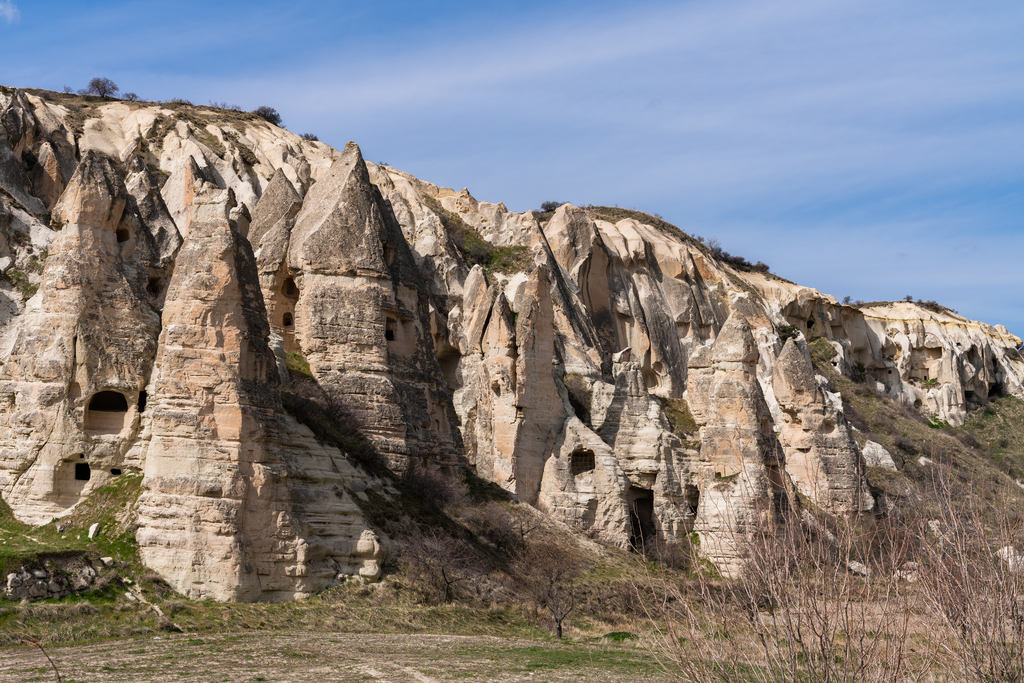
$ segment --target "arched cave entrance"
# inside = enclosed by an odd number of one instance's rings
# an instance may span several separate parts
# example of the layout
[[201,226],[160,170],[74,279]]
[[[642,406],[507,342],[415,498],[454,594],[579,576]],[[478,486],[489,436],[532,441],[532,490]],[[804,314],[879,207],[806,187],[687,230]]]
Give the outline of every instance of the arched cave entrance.
[[123,429],[128,407],[127,400],[123,394],[113,391],[102,391],[97,393],[90,399],[85,411],[84,420],[84,427],[86,431],[98,434],[117,434]]

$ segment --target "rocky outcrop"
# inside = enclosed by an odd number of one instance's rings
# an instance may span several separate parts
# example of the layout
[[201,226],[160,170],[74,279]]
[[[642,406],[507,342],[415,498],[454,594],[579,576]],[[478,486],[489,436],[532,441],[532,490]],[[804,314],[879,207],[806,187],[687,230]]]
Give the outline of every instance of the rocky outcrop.
[[340,575],[358,573],[373,579],[379,574],[381,553],[345,488],[355,473],[341,453],[318,445],[311,433],[284,412],[276,389],[279,381],[253,255],[248,242],[230,225],[233,192],[204,186],[193,197],[189,234],[177,260],[168,295],[147,412],[148,442],[137,536],[143,561],[179,591],[193,597],[226,600],[284,600],[307,596],[332,584]]
[[1018,350],[1022,341],[1002,327],[973,321],[933,302],[907,301],[867,304],[858,306],[839,304],[835,298],[805,287],[750,273],[742,275],[749,285],[758,289],[763,296],[767,310],[800,329],[806,338],[823,337],[831,341],[838,354],[833,361],[839,371],[865,377],[879,390],[905,405],[917,408],[936,419],[958,426],[962,424],[968,412],[981,406],[993,397],[1005,395],[1024,396],[1024,359]]
[[[307,595],[350,573],[373,578],[379,571],[380,545],[346,492],[356,474],[343,454],[322,445],[283,410],[278,392],[286,357],[356,416],[366,435],[397,471],[414,462],[441,468],[467,467],[548,513],[620,547],[677,542],[696,530],[704,553],[728,574],[742,564],[741,540],[750,528],[770,523],[794,490],[833,515],[863,514],[874,505],[864,486],[864,466],[890,466],[870,443],[861,454],[844,419],[841,400],[813,370],[806,341],[821,336],[835,348],[834,367],[939,420],[955,424],[994,395],[1024,395],[1024,365],[1018,337],[929,303],[903,302],[854,306],[766,273],[745,272],[715,258],[715,251],[652,216],[615,208],[561,206],[554,214],[522,213],[364,161],[355,143],[338,152],[241,113],[198,107],[120,102],[93,104],[2,89],[0,99],[0,288],[0,493],[20,519],[37,523],[62,515],[120,471],[146,472],[138,538],[145,562],[186,595],[238,600],[281,600]],[[700,428],[679,424],[687,403]],[[782,343],[781,326],[794,325],[797,339]]]
[[138,434],[141,398],[152,367],[160,321],[146,293],[148,264],[139,259],[145,239],[136,217],[125,210],[129,196],[114,163],[107,157],[89,152],[82,160],[53,212],[64,227],[51,245],[38,293],[29,301],[25,312],[15,322],[14,344],[0,374],[0,490],[21,519],[39,524],[61,515],[127,467],[142,465],[132,447]]
[[48,568],[38,567],[29,570],[23,566],[16,572],[11,572],[7,574],[3,592],[8,601],[34,601],[46,599],[59,599],[76,592],[89,589],[94,583],[97,576],[96,571],[86,562],[78,557],[69,562],[65,560],[59,562],[49,561]]
[[871,510],[873,502],[862,473],[862,461],[856,442],[844,417],[840,396],[827,390],[828,382],[823,377],[815,376],[808,350],[790,338],[774,364],[772,383],[775,398],[781,410],[778,440],[785,454],[786,470],[798,490],[828,512],[841,514]]
[[395,467],[402,469],[411,459],[428,459],[443,465],[451,465],[461,445],[452,428],[451,398],[434,353],[430,323],[431,301],[412,260],[400,228],[376,187],[369,182],[368,171],[357,146],[351,142],[325,175],[309,191],[291,229],[287,255],[288,278],[273,287],[286,293],[295,286],[295,337],[321,387],[351,408],[363,425],[365,432]]
[[696,527],[701,543],[701,552],[728,576],[742,569],[744,540],[747,534],[770,527],[775,514],[787,500],[784,455],[775,438],[771,416],[756,377],[756,370],[759,353],[746,319],[733,313],[711,347],[703,347],[690,358],[690,407],[700,428],[702,472]]

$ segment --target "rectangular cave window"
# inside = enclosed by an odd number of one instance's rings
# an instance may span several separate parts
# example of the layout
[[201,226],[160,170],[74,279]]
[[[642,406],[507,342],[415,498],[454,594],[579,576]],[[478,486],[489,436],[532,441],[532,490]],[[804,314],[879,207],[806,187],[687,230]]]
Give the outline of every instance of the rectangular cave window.
[[91,476],[91,469],[89,463],[75,463],[75,480],[82,481],[89,481]]
[[594,470],[596,465],[594,452],[587,450],[573,452],[571,455],[571,469],[573,476]]
[[387,319],[385,327],[385,337],[388,342],[395,341],[396,321],[391,319]]

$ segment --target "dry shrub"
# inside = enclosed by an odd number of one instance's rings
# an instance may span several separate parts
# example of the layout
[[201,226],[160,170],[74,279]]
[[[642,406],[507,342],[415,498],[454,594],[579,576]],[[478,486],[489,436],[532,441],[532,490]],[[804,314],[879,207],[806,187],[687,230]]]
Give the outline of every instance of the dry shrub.
[[181,632],[181,628],[174,624],[172,620],[167,615],[161,615],[158,620],[157,626],[160,631],[169,632]]
[[897,681],[912,672],[906,638],[912,610],[906,583],[884,567],[899,564],[904,556],[899,548],[891,547],[892,556],[879,559],[863,555],[858,547],[856,531],[848,525],[800,511],[791,500],[792,513],[738,533],[734,539],[745,559],[737,578],[724,579],[693,558],[699,569],[693,579],[675,584],[669,574],[649,574],[647,584],[636,586],[638,598],[647,616],[662,626],[656,641],[656,652],[671,675],[684,681]]
[[932,482],[936,496],[941,502],[939,518],[921,526],[920,534],[929,538],[921,556],[921,581],[928,605],[946,627],[942,633],[935,633],[936,646],[956,661],[963,679],[973,681],[1024,681],[1024,572],[1024,556],[1017,550],[1024,547],[1024,531],[1019,515],[1013,512],[1021,501],[1006,499],[994,500],[952,480],[944,469],[936,468],[937,473]]
[[525,548],[525,537],[529,530],[522,519],[508,511],[506,507],[494,501],[490,501],[481,506],[475,506],[466,508],[462,515],[462,519],[476,535],[485,539],[489,542],[505,557],[519,557]]
[[466,506],[469,502],[468,490],[464,482],[435,469],[431,469],[418,464],[411,464],[402,475],[401,484],[408,494],[417,497],[434,505],[439,509],[458,508]]
[[162,609],[168,615],[172,616],[185,610],[185,605],[183,601],[179,600],[170,600],[165,602]]
[[429,529],[424,532],[419,532],[407,540],[402,556],[402,563],[407,574],[414,586],[422,592],[426,598],[436,600],[437,604],[446,604],[454,597],[456,591],[462,583],[480,574],[482,570],[479,562],[466,542],[449,534],[443,530]]

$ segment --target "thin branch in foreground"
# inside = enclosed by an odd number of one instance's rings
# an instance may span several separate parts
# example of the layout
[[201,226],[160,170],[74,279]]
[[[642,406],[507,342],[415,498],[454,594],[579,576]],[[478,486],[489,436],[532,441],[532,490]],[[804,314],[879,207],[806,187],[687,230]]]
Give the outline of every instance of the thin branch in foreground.
[[58,668],[53,660],[46,651],[41,641],[37,641],[29,634],[21,632],[18,632],[14,635],[25,636],[19,639],[20,641],[27,644],[34,645],[39,648],[42,653],[50,663],[55,673],[58,683],[62,683],[62,678]]

